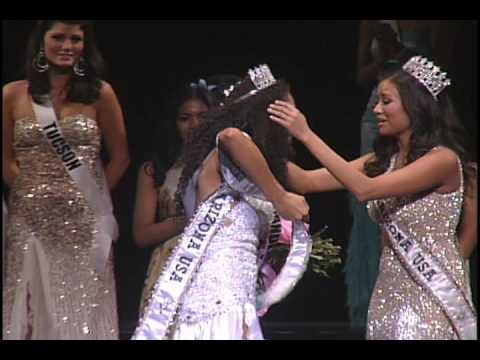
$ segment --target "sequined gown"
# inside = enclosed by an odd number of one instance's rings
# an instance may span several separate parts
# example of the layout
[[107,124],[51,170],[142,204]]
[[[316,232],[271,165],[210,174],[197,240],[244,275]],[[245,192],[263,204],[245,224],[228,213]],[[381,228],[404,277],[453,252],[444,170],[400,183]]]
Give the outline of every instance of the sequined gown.
[[[429,293],[410,276],[390,246],[385,245],[380,259],[379,273],[369,307],[368,318],[367,339],[388,339],[392,340],[413,339],[455,339],[456,335],[450,322],[437,302]],[[464,187],[462,178],[461,186],[454,192],[443,194],[432,192],[425,195],[409,196],[372,201],[368,205],[370,215],[382,228],[385,224],[381,221],[386,212],[391,218],[410,232],[418,243],[450,273],[457,286],[469,294],[470,292],[467,265],[460,255],[457,242],[456,231],[462,207]],[[392,159],[389,172],[396,168],[396,155]],[[380,209],[380,203],[384,204],[384,213]]]
[[[47,142],[34,116],[15,120],[14,135],[14,146],[21,173],[16,179],[11,190],[7,228],[7,260],[6,280],[3,287],[3,339],[118,339],[118,325],[115,286],[111,253],[104,273],[98,274],[89,264],[89,253],[92,246],[93,235],[96,231],[94,215],[83,196]],[[96,122],[81,114],[59,118],[63,133],[81,159],[87,164],[101,187],[106,185],[95,169],[95,163],[99,155],[101,140],[101,134]]]
[[171,335],[171,339],[193,340],[240,339],[263,339],[255,308],[257,271],[257,251],[261,227],[269,224],[262,223],[255,209],[245,201],[239,201],[223,221],[223,225],[217,234],[212,239],[206,250],[199,269],[192,279],[192,284],[187,290],[180,305],[174,328]]
[[[173,324],[168,331],[168,339],[183,340],[262,340],[263,336],[256,312],[256,289],[260,240],[269,234],[271,210],[265,204],[250,200],[245,189],[245,193],[230,189],[229,193],[236,194],[232,210],[221,220],[221,225],[218,231],[209,242],[198,267],[181,298]],[[196,190],[200,170],[198,169],[189,184],[184,199],[184,204],[188,219],[192,216],[195,204]],[[220,156],[220,167],[226,172],[225,156]],[[229,187],[225,180],[218,191]]]

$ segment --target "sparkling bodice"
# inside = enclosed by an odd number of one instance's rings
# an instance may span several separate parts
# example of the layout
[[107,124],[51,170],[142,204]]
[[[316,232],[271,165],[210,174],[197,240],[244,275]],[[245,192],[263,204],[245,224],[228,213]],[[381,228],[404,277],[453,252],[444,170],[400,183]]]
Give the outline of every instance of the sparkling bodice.
[[232,309],[232,307],[241,306],[246,303],[255,304],[256,291],[255,287],[257,274],[257,258],[258,236],[261,224],[255,210],[248,203],[240,201],[236,205],[223,221],[221,228],[208,245],[198,271],[192,280],[192,285],[184,295],[179,318],[180,322],[200,322]]
[[[61,165],[56,154],[45,140],[45,136],[42,132],[39,123],[32,117],[26,117],[15,121],[14,132],[14,144],[15,154],[20,166],[20,176],[15,180],[19,182],[18,187],[23,188],[24,182],[29,182],[42,183],[44,178],[54,187],[57,181],[62,183],[70,179],[68,175]],[[73,149],[78,155],[80,160],[89,165],[90,170],[95,173],[95,164],[100,152],[101,142],[101,133],[96,121],[82,114],[77,114],[64,117],[59,120],[63,135]]]
[[[464,188],[462,175],[458,190],[448,193],[430,192],[426,194],[419,194],[397,198],[392,198],[370,201],[367,206],[369,214],[380,226],[384,225],[383,219],[388,215],[411,233],[416,240],[438,258],[449,271],[454,273],[457,281],[463,285],[464,271],[463,261],[459,255],[456,232],[462,209]],[[463,167],[458,159],[460,175]],[[390,167],[389,171],[393,171],[394,158]]]
[[[383,249],[379,266],[379,273],[374,291],[370,303],[367,337],[371,339],[454,339],[455,335],[449,321],[444,314],[440,306],[430,293],[416,282],[406,270],[401,261],[390,246],[386,244]],[[437,264],[449,274],[457,287],[468,293],[469,286],[466,271],[466,263],[460,255],[456,233],[462,209],[464,185],[462,176],[458,190],[444,194],[432,192],[408,196],[370,201],[368,205],[369,215],[383,228],[386,224],[385,220],[387,215],[402,229],[418,243],[420,247],[434,258]],[[388,172],[393,171],[396,160],[394,155]],[[458,160],[460,175],[462,171],[460,160]]]

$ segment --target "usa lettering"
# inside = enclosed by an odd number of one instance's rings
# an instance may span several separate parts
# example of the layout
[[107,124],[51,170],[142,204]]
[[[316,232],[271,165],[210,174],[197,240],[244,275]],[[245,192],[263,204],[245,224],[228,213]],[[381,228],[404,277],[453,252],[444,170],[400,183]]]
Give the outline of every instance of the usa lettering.
[[412,262],[415,267],[420,274],[425,277],[427,281],[431,281],[433,277],[437,272],[433,269],[431,269],[431,265],[426,261],[424,257],[421,253],[417,253],[415,257]]
[[183,279],[183,277],[179,275],[182,275],[186,274],[186,273],[193,260],[192,258],[184,256],[181,256],[179,260],[178,259],[179,264],[176,264],[175,269],[172,273],[169,280],[174,281],[181,282]]

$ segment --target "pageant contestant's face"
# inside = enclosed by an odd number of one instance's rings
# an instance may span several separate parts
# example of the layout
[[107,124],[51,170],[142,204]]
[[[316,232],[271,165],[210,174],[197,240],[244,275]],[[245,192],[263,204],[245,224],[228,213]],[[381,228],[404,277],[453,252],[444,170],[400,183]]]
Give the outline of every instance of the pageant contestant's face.
[[179,109],[176,121],[177,130],[183,142],[187,138],[194,128],[196,128],[208,110],[208,106],[200,100],[196,99],[188,100],[181,105]]
[[79,25],[57,22],[45,33],[44,40],[45,53],[49,63],[57,67],[62,68],[72,67],[77,62],[78,62],[83,53],[84,47],[84,32]]
[[407,132],[411,132],[410,120],[403,106],[397,87],[388,79],[381,82],[378,87],[378,94],[379,100],[374,109],[374,112],[378,121],[379,134],[383,136],[393,136],[397,137]]

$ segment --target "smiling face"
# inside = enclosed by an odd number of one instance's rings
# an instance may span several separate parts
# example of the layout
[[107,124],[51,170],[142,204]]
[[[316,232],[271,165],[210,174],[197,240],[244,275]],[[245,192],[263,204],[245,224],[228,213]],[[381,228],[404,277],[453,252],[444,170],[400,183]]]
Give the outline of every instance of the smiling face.
[[378,94],[379,100],[374,109],[378,122],[379,135],[383,136],[389,136],[398,137],[411,134],[412,130],[410,124],[410,120],[403,106],[397,87],[390,80],[386,79],[379,84],[378,89]]
[[78,24],[68,24],[57,22],[45,33],[44,40],[44,44],[45,54],[49,63],[54,66],[61,68],[71,67],[78,62],[84,51],[84,32]]
[[209,110],[207,105],[202,101],[198,99],[191,99],[186,101],[180,106],[176,120],[176,124],[177,130],[183,143],[189,135],[193,129],[197,127],[207,111]]

